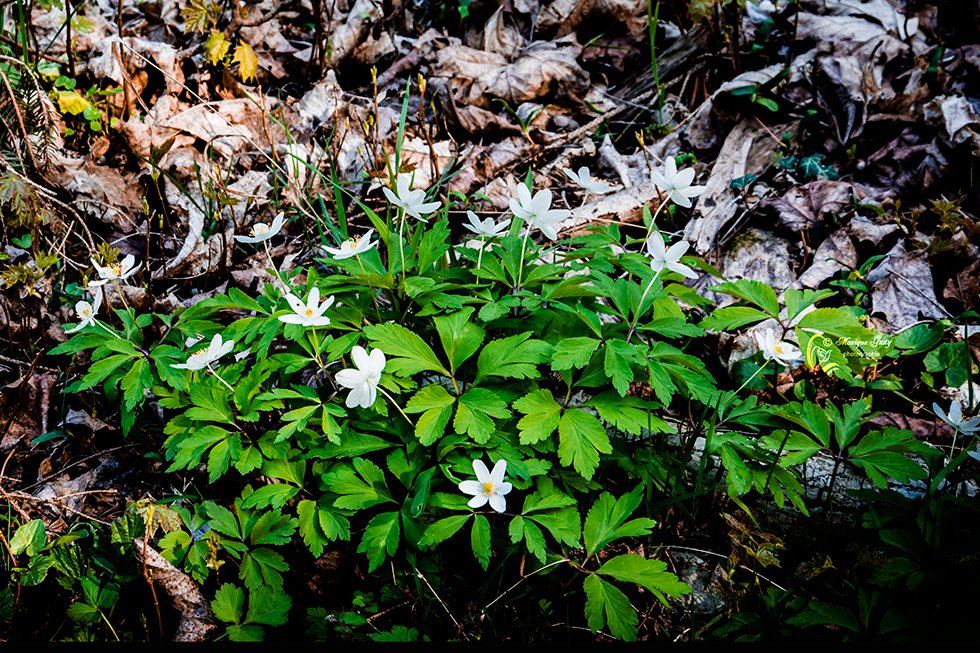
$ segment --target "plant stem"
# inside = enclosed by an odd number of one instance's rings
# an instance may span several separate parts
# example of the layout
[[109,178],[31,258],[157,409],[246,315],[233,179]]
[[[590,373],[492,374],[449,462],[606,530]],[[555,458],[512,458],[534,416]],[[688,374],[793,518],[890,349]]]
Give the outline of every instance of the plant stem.
[[396,401],[382,388],[379,386],[375,386],[377,390],[381,392],[395,407],[408,422],[415,429],[415,425],[412,421],[400,407]]
[[531,227],[529,224],[522,243],[522,248],[520,262],[519,267],[518,282],[515,291],[520,291],[522,286],[522,279],[523,265],[526,248],[526,244],[531,231]]
[[633,322],[630,327],[626,340],[627,345],[628,344],[635,330],[641,311],[644,300],[652,286],[656,281],[658,279],[659,275],[663,268],[657,270],[654,276],[642,294]]
[[659,213],[664,206],[669,201],[670,197],[669,192],[667,197],[659,204],[657,208],[653,213],[651,219],[651,225],[649,226],[646,238],[647,240],[651,236],[655,221]]
[[208,363],[207,368],[217,379],[229,389],[234,396],[235,391],[233,387],[227,382],[212,368],[210,363]]

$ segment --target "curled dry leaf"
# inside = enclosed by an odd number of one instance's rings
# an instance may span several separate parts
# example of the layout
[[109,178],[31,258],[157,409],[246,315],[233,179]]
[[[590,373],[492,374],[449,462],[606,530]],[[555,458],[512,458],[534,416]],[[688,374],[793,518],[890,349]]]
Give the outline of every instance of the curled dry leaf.
[[842,228],[836,231],[820,244],[813,256],[811,266],[799,276],[799,282],[803,287],[816,288],[839,271],[845,269],[844,264],[855,268],[859,264],[857,252],[849,237],[846,229]]
[[346,21],[333,29],[330,39],[331,48],[330,65],[333,69],[351,54],[354,50],[367,36],[371,28],[380,18],[380,5],[372,0],[356,0],[348,13]]
[[898,242],[866,279],[873,284],[871,295],[873,313],[882,312],[886,317],[890,333],[894,333],[926,318],[940,319],[947,316],[935,296],[932,271],[927,258],[927,250],[906,251],[904,243]]
[[511,107],[546,96],[555,88],[559,95],[579,97],[588,92],[590,77],[579,65],[577,61],[582,49],[572,35],[555,41],[531,43],[512,64],[502,55],[477,50],[458,44],[450,45],[437,53],[436,73],[452,79],[457,104],[472,105],[488,109],[493,108],[490,98],[499,98],[508,102]]
[[835,213],[850,205],[852,193],[858,194],[858,199],[864,196],[849,183],[836,181],[815,181],[790,189],[780,198],[767,198],[761,201],[760,206],[773,208],[777,213],[777,225],[793,231],[801,231],[818,225],[828,213]]
[[174,607],[180,614],[180,621],[172,640],[176,642],[185,642],[206,641],[217,626],[208,601],[202,594],[199,585],[189,576],[175,567],[151,547],[145,545],[142,539],[133,539],[136,556],[141,569],[145,566],[150,579],[158,584],[171,599]]

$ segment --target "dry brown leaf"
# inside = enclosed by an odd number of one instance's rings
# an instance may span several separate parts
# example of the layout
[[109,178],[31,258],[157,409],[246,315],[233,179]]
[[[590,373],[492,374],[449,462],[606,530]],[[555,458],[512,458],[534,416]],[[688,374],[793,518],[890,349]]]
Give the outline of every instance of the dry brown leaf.
[[335,27],[330,37],[331,52],[330,61],[330,68],[336,68],[366,38],[371,28],[380,18],[380,5],[372,0],[355,0],[347,16],[346,21]]
[[506,12],[502,5],[487,21],[483,36],[482,49],[487,52],[493,52],[509,58],[517,55],[525,47],[525,41],[520,26],[510,12]]
[[945,311],[937,301],[934,290],[932,271],[928,261],[926,249],[907,252],[903,242],[899,242],[867,277],[868,282],[874,284],[871,292],[872,313],[884,313],[890,327],[887,333],[895,333],[919,321],[924,317],[938,319],[946,317]]
[[795,187],[786,192],[782,197],[765,199],[760,202],[760,207],[771,207],[776,211],[778,218],[778,225],[793,231],[801,231],[818,225],[824,218],[824,214],[837,212],[851,203],[852,193],[858,193],[862,197],[850,183],[835,181],[814,181],[804,185]]
[[173,638],[174,642],[185,642],[206,641],[217,627],[209,603],[202,593],[198,584],[189,576],[175,567],[151,547],[145,545],[142,539],[137,538],[133,540],[136,555],[140,568],[145,566],[152,580],[156,582],[172,600],[174,608],[180,613],[181,618]]
[[813,256],[812,264],[799,278],[799,282],[803,287],[816,288],[846,266],[857,267],[859,262],[857,252],[845,228],[836,231],[822,243],[818,247]]
[[863,216],[854,216],[850,221],[847,228],[850,235],[857,237],[860,240],[870,241],[877,245],[888,235],[898,230],[898,225],[892,223],[880,225]]

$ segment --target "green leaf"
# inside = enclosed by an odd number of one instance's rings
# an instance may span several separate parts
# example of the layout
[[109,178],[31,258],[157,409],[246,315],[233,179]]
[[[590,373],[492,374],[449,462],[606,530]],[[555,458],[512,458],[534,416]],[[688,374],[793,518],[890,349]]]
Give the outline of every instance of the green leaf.
[[580,410],[568,410],[561,416],[558,429],[560,437],[558,452],[562,466],[572,466],[586,480],[591,479],[599,462],[599,453],[612,453],[612,448],[607,433],[596,417]]
[[652,412],[654,407],[650,402],[634,397],[622,397],[612,390],[607,390],[586,403],[585,406],[596,408],[601,418],[612,424],[616,429],[640,436],[645,429],[654,432],[662,432],[671,433],[675,432],[673,428]]
[[428,526],[419,542],[419,546],[432,546],[448,539],[458,532],[469,518],[476,513],[467,513],[460,515],[456,515],[439,520]]
[[607,375],[612,381],[614,387],[621,397],[625,397],[629,389],[629,383],[633,381],[634,375],[631,364],[635,358],[635,347],[623,341],[615,340],[606,341],[604,363],[604,369]]
[[485,336],[485,332],[483,328],[469,321],[470,317],[475,309],[471,307],[467,307],[462,310],[452,313],[451,315],[433,318],[440,340],[447,355],[450,365],[450,372],[454,375],[461,364],[479,350]]
[[698,324],[701,329],[716,331],[735,330],[745,325],[755,323],[769,318],[770,316],[756,308],[745,306],[734,306],[717,309]]
[[520,516],[516,516],[511,522],[509,526],[509,534],[511,538],[511,542],[515,544],[519,542],[523,539],[526,543],[528,551],[538,559],[542,565],[546,563],[547,558],[544,537],[539,527],[530,521]]
[[604,581],[597,575],[591,574],[584,580],[584,587],[587,597],[585,612],[589,627],[594,632],[603,629],[608,621],[609,629],[613,636],[626,641],[636,641],[636,631],[639,621],[638,617],[625,594],[611,584]]
[[677,598],[691,592],[691,588],[681,581],[672,573],[665,571],[667,566],[665,562],[647,559],[639,555],[634,554],[620,555],[606,562],[596,573],[609,575],[622,582],[633,583],[640,585],[651,592],[667,607],[668,605],[663,593]]
[[527,415],[518,422],[521,444],[534,444],[550,437],[558,426],[561,407],[554,399],[550,390],[544,389],[531,392],[514,402],[514,408]]
[[264,641],[264,631],[259,625],[246,625],[242,626],[234,625],[228,627],[226,631],[228,635],[229,640],[235,642],[259,642]]
[[291,598],[282,590],[267,586],[262,586],[249,594],[249,602],[246,622],[276,626],[286,624],[288,613],[291,606]]
[[244,591],[238,587],[229,583],[224,583],[217,591],[215,595],[215,600],[211,601],[211,608],[217,618],[225,622],[233,624],[241,624],[242,610],[245,599]]
[[282,508],[288,500],[297,494],[300,490],[300,488],[284,484],[272,484],[261,487],[257,490],[244,501],[242,505],[245,508],[263,508],[271,506],[277,509]]
[[475,520],[471,532],[471,544],[475,556],[485,571],[488,570],[491,554],[491,548],[490,527],[489,522],[485,516],[478,514],[474,514]]
[[414,413],[423,412],[423,415],[416,421],[415,434],[423,445],[427,446],[432,444],[444,435],[446,427],[452,414],[452,407],[456,400],[443,386],[436,384],[431,384],[418,391],[408,402],[405,408],[406,413]]
[[433,225],[427,226],[419,247],[419,270],[424,272],[447,252],[451,247],[448,241],[450,231],[447,218],[444,217]]
[[434,371],[450,377],[450,372],[445,369],[432,349],[415,333],[397,324],[388,323],[365,327],[364,332],[367,338],[373,341],[384,352],[387,359],[386,370],[400,376],[408,376],[423,371]]
[[332,491],[340,495],[333,503],[337,508],[359,510],[387,502],[395,502],[386,484],[383,471],[375,464],[366,459],[356,457],[353,461],[353,469],[344,466],[323,476],[324,483]]
[[753,303],[767,313],[769,317],[778,318],[779,308],[777,297],[772,287],[762,282],[745,279],[741,279],[735,282],[727,282],[710,287],[709,290],[731,295]]
[[38,554],[46,545],[45,525],[42,519],[35,519],[19,527],[10,541],[10,546],[13,554],[18,555],[26,551],[32,557]]
[[357,551],[362,553],[366,553],[369,561],[369,573],[374,571],[384,562],[386,551],[389,556],[394,554],[398,547],[400,537],[399,518],[398,511],[379,514],[370,520],[365,530],[364,535]]
[[586,546],[586,554],[590,557],[614,540],[623,537],[637,537],[647,535],[656,524],[654,519],[640,518],[624,523],[625,519],[634,512],[641,502],[643,493],[642,483],[630,493],[616,499],[609,493],[603,493],[590,509],[585,522],[584,535]]
[[276,545],[287,544],[298,527],[298,520],[288,516],[284,516],[277,510],[272,510],[264,513],[255,523],[249,535],[250,541],[253,546],[264,545]]
[[488,390],[480,388],[472,388],[459,398],[459,404],[454,421],[454,430],[459,434],[466,434],[479,444],[485,444],[496,431],[496,427],[491,417],[502,419],[510,416],[511,412],[506,408],[506,403],[493,393]]
[[493,376],[505,378],[528,379],[540,378],[540,373],[537,367],[538,364],[547,362],[553,350],[552,346],[541,340],[529,339],[533,332],[527,331],[513,336],[492,341],[483,348],[478,359],[478,371],[474,384],[478,384],[484,377]]
[[593,354],[602,342],[600,340],[584,337],[562,339],[554,348],[551,364],[553,370],[561,370],[585,367],[589,362]]

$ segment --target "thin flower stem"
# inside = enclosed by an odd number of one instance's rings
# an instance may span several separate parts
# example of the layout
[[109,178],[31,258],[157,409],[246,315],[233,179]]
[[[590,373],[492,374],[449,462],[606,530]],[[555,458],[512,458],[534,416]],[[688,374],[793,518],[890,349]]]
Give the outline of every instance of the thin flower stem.
[[207,369],[223,384],[234,394],[235,392],[234,388],[227,382],[212,368],[210,363],[207,364]]
[[399,246],[401,259],[402,287],[404,288],[406,284],[406,267],[403,248],[404,240],[403,234],[406,220],[406,216],[404,211],[400,209],[399,212],[401,215],[401,220],[399,232]]
[[644,300],[652,286],[656,281],[658,279],[659,275],[663,268],[661,270],[657,270],[653,278],[644,291],[643,295],[641,297],[632,325],[631,325],[625,342],[628,344],[635,330],[641,311]]
[[653,213],[651,219],[651,223],[648,229],[646,237],[648,240],[652,232],[655,221],[660,212],[668,201],[669,201],[670,197],[669,193],[666,198],[659,204],[657,208]]
[[566,254],[566,263],[571,255],[572,245],[575,233],[575,228],[577,225],[577,221],[580,216],[582,209],[588,200],[589,194],[589,189],[585,188],[585,195],[578,211],[579,215],[576,215],[572,225],[571,232]]
[[519,267],[518,284],[514,291],[520,291],[522,287],[522,279],[523,265],[526,248],[526,244],[531,231],[531,227],[529,224],[526,232],[525,236],[522,242],[522,248],[520,262]]
[[[368,286],[371,288],[372,292],[371,294],[379,324],[382,320],[380,312],[377,300],[376,292],[373,286],[368,281]],[[355,254],[355,257],[360,265],[362,270],[362,273],[367,276],[366,270],[359,256],[359,254]]]
[[276,277],[279,281],[282,287],[284,292],[291,292],[290,287],[285,283],[275,265],[271,257],[271,253],[268,246],[268,240],[264,240],[263,244],[272,269]]
[[549,564],[538,569],[524,576],[513,585],[484,607],[483,612],[487,610],[500,599],[505,595],[527,579],[536,574],[556,565],[570,561],[563,557],[562,559]]
[[478,255],[478,264],[477,269],[479,270],[481,268],[482,256],[484,250],[486,246],[486,241],[485,236],[481,235],[481,241],[482,247],[481,245],[480,251]]
[[379,386],[375,386],[377,390],[381,392],[395,407],[402,415],[414,429],[415,425],[409,417],[405,413],[398,404],[384,389]]
[[124,294],[121,289],[119,279],[115,279],[115,284],[121,300],[127,312],[130,316],[135,326],[135,320],[136,320],[134,311],[130,307],[127,302]]
[[318,342],[316,336],[315,327],[311,327],[311,335],[312,343],[314,350],[314,357],[315,361],[323,372],[324,372],[326,375],[327,371],[320,357]]

